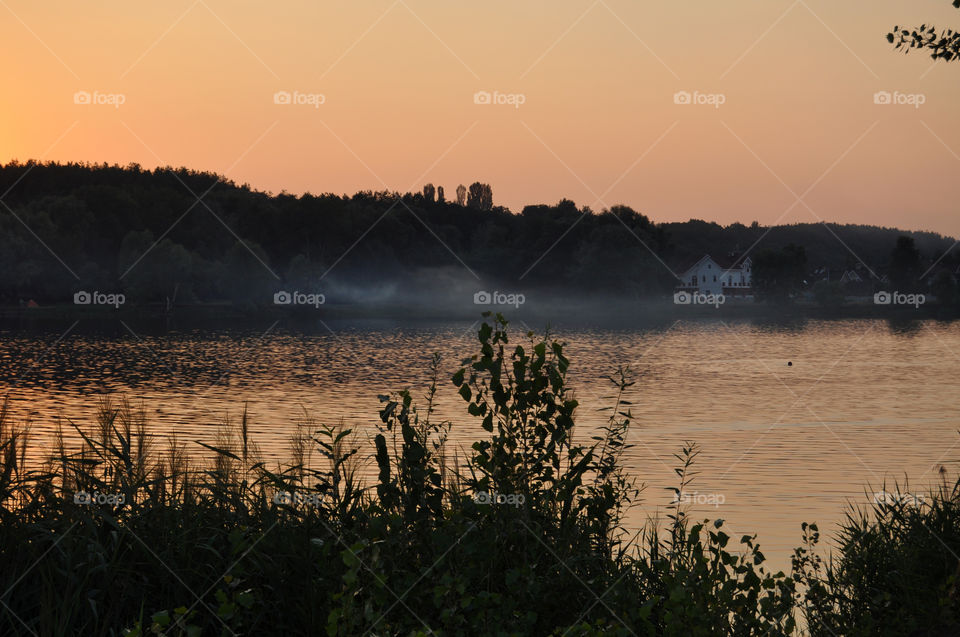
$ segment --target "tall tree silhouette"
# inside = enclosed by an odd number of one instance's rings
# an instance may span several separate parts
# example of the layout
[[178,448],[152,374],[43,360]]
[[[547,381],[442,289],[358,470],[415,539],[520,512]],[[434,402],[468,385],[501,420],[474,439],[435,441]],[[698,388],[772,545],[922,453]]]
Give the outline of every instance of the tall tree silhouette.
[[891,255],[891,267],[889,275],[891,282],[900,288],[909,288],[917,286],[920,267],[920,253],[916,246],[913,238],[901,235],[897,240],[896,245]]
[[492,209],[493,203],[492,189],[490,185],[478,182],[474,182],[469,188],[467,196],[467,207],[473,208],[479,210],[488,211]]
[[769,249],[759,252],[753,260],[753,274],[752,279],[754,288],[759,299],[781,303],[790,302],[793,298],[803,287],[807,258],[804,247],[789,244],[780,250]]

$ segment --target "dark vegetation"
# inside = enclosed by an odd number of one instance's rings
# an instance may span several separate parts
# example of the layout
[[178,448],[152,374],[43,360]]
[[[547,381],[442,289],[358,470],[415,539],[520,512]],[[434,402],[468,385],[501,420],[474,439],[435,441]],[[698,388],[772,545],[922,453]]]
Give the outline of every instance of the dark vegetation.
[[[450,423],[436,421],[432,408],[439,364],[420,408],[409,391],[382,397],[379,430],[370,449],[356,446],[352,432],[313,424],[293,441],[289,465],[268,468],[249,439],[246,416],[199,460],[174,439],[162,450],[151,445],[143,415],[129,405],[100,404],[100,429],[84,432],[80,451],[63,442],[43,467],[28,464],[27,428],[0,418],[0,635],[307,635],[793,635],[805,621],[815,635],[945,635],[960,630],[956,590],[960,545],[960,491],[946,485],[920,508],[880,505],[870,512],[852,513],[842,532],[842,552],[826,563],[816,554],[817,527],[807,525],[790,574],[768,572],[755,536],[729,537],[721,521],[696,521],[677,503],[666,519],[629,536],[621,521],[641,490],[621,468],[631,423],[629,369],[612,376],[608,424],[591,440],[573,435],[578,405],[565,381],[569,364],[560,342],[532,336],[513,342],[500,315],[479,329],[479,350],[452,378],[473,419],[456,426],[477,426],[478,439],[463,459],[444,444]],[[678,453],[676,497],[690,486],[697,449],[692,443]],[[113,504],[75,504],[76,491],[124,497]],[[365,457],[373,471],[371,487],[364,486]],[[321,466],[309,462],[310,447],[320,453]]]
[[[892,32],[887,34],[887,40],[898,49],[902,49],[906,53],[912,49],[928,51],[933,59],[948,61],[960,59],[960,33],[951,28],[938,30],[933,25],[921,24],[921,26],[913,29],[894,26]],[[960,0],[949,0],[954,8],[960,8]]]
[[[658,224],[624,205],[597,212],[565,200],[555,205],[530,205],[517,214],[495,205],[491,186],[479,182],[458,188],[453,200],[429,184],[422,193],[361,192],[351,196],[267,194],[227,181],[217,175],[177,169],[144,170],[137,166],[13,163],[0,167],[0,255],[0,305],[69,303],[75,291],[124,292],[128,304],[230,302],[242,307],[271,306],[274,292],[283,289],[325,293],[328,304],[389,302],[416,291],[437,300],[463,282],[473,294],[480,286],[549,291],[582,299],[584,294],[608,294],[624,300],[668,296],[677,282],[670,270],[680,273],[706,253],[723,256],[748,252],[763,265],[764,250],[775,256],[768,263],[785,263],[775,255],[792,245],[804,250],[803,289],[808,290],[829,271],[837,274],[858,267],[865,278],[879,280],[891,266],[891,251],[901,234],[913,239],[924,271],[936,262],[937,269],[948,271],[953,290],[959,258],[952,239],[933,233],[851,225],[809,224],[770,227],[734,224],[725,227],[704,221]],[[936,271],[923,280],[925,286],[932,283]]]

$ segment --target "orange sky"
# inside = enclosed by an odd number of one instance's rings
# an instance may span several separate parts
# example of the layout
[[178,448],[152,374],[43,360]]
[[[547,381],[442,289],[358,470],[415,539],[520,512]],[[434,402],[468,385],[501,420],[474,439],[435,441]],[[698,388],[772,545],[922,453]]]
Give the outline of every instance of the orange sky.
[[[897,226],[959,235],[960,64],[896,54],[882,36],[895,24],[960,27],[960,15],[947,0],[837,2],[833,0],[730,0],[720,3],[619,0],[517,0],[471,3],[430,0],[297,1],[191,0],[157,3],[0,0],[0,36],[7,59],[0,69],[0,161],[34,159],[180,165],[225,173],[228,177],[268,191],[352,193],[361,189],[411,190],[433,181],[452,195],[457,184],[481,180],[493,185],[495,201],[518,211],[524,205],[568,198],[597,209],[623,202],[659,221],[698,219],[768,223],[822,220]],[[475,104],[477,91],[497,92],[523,104]],[[874,104],[878,90],[924,104]],[[679,90],[722,104],[675,104]],[[304,104],[276,104],[277,91],[297,92]],[[76,104],[78,90],[108,103]]]

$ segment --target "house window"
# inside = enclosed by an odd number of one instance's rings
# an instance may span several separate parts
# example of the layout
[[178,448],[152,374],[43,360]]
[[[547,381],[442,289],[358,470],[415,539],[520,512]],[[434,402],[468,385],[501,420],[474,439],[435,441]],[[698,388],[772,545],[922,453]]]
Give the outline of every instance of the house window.
[[713,277],[713,281],[716,282],[717,278],[715,274]]

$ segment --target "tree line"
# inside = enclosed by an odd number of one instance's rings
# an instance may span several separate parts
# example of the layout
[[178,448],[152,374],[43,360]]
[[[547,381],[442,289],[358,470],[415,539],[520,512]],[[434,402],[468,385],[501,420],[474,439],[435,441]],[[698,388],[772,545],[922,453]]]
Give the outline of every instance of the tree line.
[[[573,294],[606,294],[639,299],[668,294],[678,282],[676,276],[704,254],[762,256],[764,250],[782,250],[789,245],[803,246],[807,267],[849,268],[862,259],[878,272],[891,266],[891,249],[901,234],[913,240],[922,264],[931,264],[949,250],[954,240],[937,234],[856,225],[804,224],[770,227],[737,223],[726,226],[699,220],[658,224],[626,205],[595,211],[565,199],[553,205],[527,205],[518,214],[494,203],[491,185],[479,182],[456,188],[454,199],[447,199],[443,188],[428,184],[417,194],[367,190],[353,195],[266,193],[211,173],[166,167],[149,170],[136,165],[13,162],[0,166],[0,260],[0,303],[8,305],[30,301],[45,304],[69,301],[76,290],[123,290],[134,303],[227,301],[248,305],[268,305],[276,289],[324,290],[337,287],[412,285],[426,269],[448,269],[472,281]],[[937,267],[957,266],[957,255],[951,252]]]

